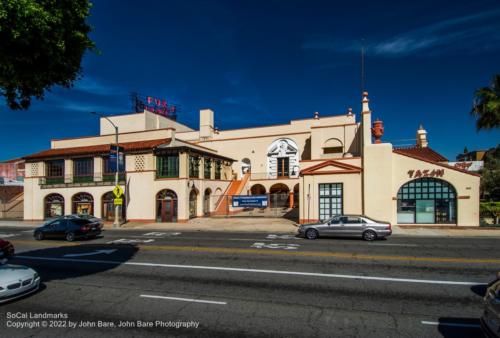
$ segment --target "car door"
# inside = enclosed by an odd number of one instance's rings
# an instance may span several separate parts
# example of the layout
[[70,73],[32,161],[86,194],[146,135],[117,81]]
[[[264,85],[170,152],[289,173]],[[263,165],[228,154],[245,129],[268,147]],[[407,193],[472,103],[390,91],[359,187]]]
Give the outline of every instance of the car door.
[[344,227],[345,235],[347,236],[351,236],[356,237],[361,235],[363,231],[363,221],[360,217],[352,216],[348,216],[345,223]]
[[327,224],[327,226],[325,230],[328,236],[342,236],[342,231],[343,227],[342,220],[341,222],[342,217],[333,217]]
[[57,225],[54,232],[54,237],[57,238],[64,238],[66,234],[66,229],[70,220],[64,219],[66,220],[61,220]]

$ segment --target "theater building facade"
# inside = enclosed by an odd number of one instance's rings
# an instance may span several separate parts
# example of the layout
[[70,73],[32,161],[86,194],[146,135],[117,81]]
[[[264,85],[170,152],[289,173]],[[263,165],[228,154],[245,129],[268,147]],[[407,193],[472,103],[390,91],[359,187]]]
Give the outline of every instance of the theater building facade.
[[[122,217],[129,221],[162,222],[186,222],[193,217],[210,217],[234,215],[248,211],[231,202],[235,196],[268,196],[268,201],[262,209],[278,208],[294,211],[299,223],[312,222],[329,218],[337,214],[360,214],[397,224],[477,226],[479,222],[479,175],[448,165],[447,159],[429,147],[426,131],[421,127],[417,130],[415,146],[400,148],[383,141],[383,126],[381,121],[372,121],[367,93],[364,93],[358,120],[350,108],[345,114],[324,117],[316,113],[311,119],[293,120],[287,124],[219,131],[214,124],[214,112],[209,109],[200,110],[200,122],[198,130],[149,111],[107,117],[119,128],[119,144],[124,150],[124,171],[119,174],[119,182],[124,191]],[[100,135],[65,139],[52,140],[50,149],[26,156],[24,214],[25,220],[42,220],[64,214],[87,213],[109,220],[114,218],[113,196],[114,176],[110,163],[110,150],[115,138],[113,126],[106,119],[100,118]]]

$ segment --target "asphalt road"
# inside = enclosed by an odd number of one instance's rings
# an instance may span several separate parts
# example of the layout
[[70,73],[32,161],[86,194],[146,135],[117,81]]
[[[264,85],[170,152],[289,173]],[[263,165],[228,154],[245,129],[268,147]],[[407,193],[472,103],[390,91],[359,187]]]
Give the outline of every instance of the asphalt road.
[[[388,239],[370,243],[351,239],[320,239],[312,241],[281,234],[197,232],[134,230],[107,230],[101,238],[70,243],[58,240],[35,241],[27,228],[0,227],[0,236],[14,242],[17,254],[11,263],[27,265],[38,271],[43,283],[41,290],[32,295],[0,306],[0,337],[140,337],[144,336],[259,337],[482,337],[478,322],[482,309],[482,296],[485,286],[500,269],[499,238],[430,238],[394,236]],[[56,318],[30,318],[49,314]]]

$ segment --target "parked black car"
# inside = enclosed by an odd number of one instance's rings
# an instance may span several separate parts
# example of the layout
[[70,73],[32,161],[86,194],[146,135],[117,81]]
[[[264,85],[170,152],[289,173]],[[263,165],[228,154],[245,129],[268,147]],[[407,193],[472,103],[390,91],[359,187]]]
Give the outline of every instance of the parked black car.
[[94,238],[102,233],[99,223],[84,219],[78,218],[66,218],[62,217],[51,221],[34,230],[34,237],[38,240],[63,238],[69,241],[73,241],[79,238]]

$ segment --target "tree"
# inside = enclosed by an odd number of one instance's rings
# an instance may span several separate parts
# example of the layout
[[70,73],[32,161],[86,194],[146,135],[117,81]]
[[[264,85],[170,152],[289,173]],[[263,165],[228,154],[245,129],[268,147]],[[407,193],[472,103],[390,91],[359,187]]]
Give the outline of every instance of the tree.
[[92,28],[85,21],[89,14],[91,3],[87,0],[0,0],[0,95],[4,96],[8,105],[12,109],[28,109],[32,98],[43,99],[46,91],[50,91],[52,86],[59,85],[68,88],[72,87],[75,80],[79,78],[82,72],[81,61],[84,54],[87,50],[95,50],[95,46],[88,36]]
[[484,167],[481,172],[481,189],[483,197],[487,200],[492,201],[500,201],[500,144],[498,146],[487,151],[483,159],[484,161]]
[[474,95],[474,104],[470,113],[477,118],[476,123],[477,130],[487,130],[500,127],[500,73],[494,76],[490,87],[479,88]]

